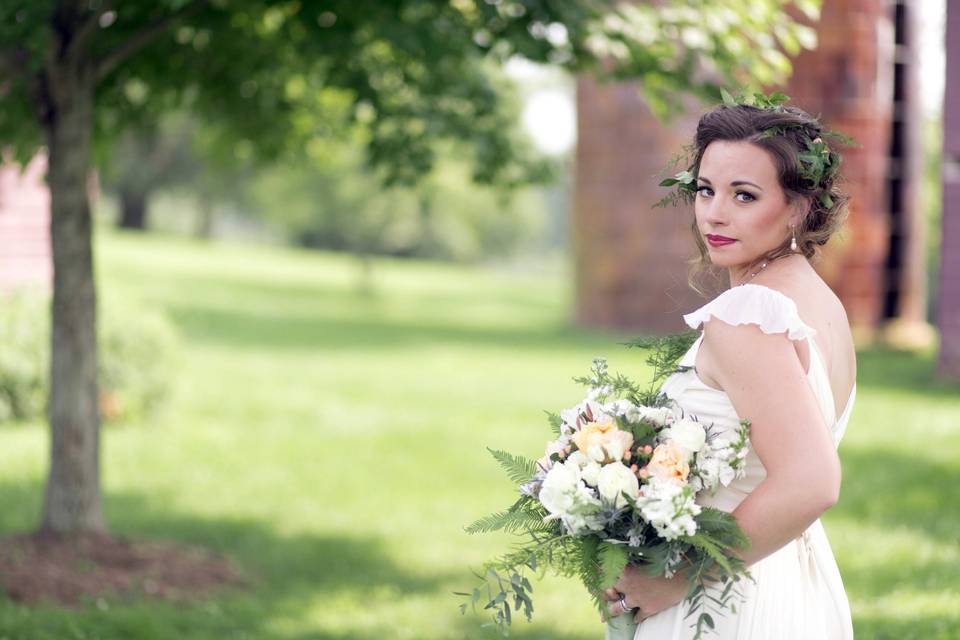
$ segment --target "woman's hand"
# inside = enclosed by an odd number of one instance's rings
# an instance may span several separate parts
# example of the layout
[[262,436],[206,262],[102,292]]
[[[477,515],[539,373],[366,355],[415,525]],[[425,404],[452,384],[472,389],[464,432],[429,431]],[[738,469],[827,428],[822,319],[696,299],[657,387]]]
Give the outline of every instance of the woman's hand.
[[627,565],[622,575],[614,587],[605,591],[602,597],[609,602],[608,611],[612,617],[622,614],[623,610],[619,602],[621,594],[624,594],[624,600],[628,608],[640,607],[633,617],[638,624],[644,619],[660,612],[682,601],[689,590],[687,571],[681,571],[669,579],[662,576],[651,576],[632,565]]

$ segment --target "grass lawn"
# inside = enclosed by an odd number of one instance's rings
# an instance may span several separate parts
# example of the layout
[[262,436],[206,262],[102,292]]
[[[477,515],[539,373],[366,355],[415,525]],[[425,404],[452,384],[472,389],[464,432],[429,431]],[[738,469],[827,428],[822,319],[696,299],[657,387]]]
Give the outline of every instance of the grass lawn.
[[[642,354],[615,344],[632,336],[580,331],[568,325],[570,289],[559,276],[519,274],[407,261],[375,261],[373,296],[357,290],[355,262],[339,255],[126,235],[100,230],[97,241],[101,310],[108,314],[112,300],[125,299],[164,311],[180,330],[183,344],[174,397],[165,411],[148,424],[108,425],[103,436],[103,477],[107,518],[113,533],[205,545],[233,557],[256,581],[253,589],[190,604],[99,602],[77,610],[21,607],[0,597],[0,640],[243,639],[338,640],[484,638],[481,615],[460,615],[453,591],[473,588],[472,569],[503,549],[507,537],[466,535],[461,526],[511,501],[512,487],[485,450],[487,446],[538,455],[550,432],[541,410],[571,405],[581,393],[571,376],[585,374],[594,355],[607,355],[611,369],[645,377]],[[960,638],[960,390],[933,382],[931,356],[869,350],[860,354],[857,405],[840,451],[845,469],[841,502],[823,517],[854,609],[857,638]],[[30,424],[0,429],[0,534],[28,530],[37,523],[49,442],[44,425]],[[536,584],[534,623],[515,622],[513,638],[570,640],[602,637],[602,629],[579,583],[549,578]]]

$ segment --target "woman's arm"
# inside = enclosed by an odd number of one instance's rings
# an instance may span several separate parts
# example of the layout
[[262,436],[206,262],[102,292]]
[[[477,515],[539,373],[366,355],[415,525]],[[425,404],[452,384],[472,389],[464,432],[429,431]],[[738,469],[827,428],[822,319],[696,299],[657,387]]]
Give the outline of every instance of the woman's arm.
[[[837,500],[841,478],[839,461],[834,444],[793,344],[784,334],[766,334],[756,325],[728,325],[715,317],[704,324],[705,335],[697,358],[709,366],[712,376],[728,395],[738,415],[751,421],[750,443],[766,469],[766,477],[731,514],[751,542],[751,549],[737,552],[748,567],[777,550],[798,536]],[[629,607],[639,607],[638,621],[682,601],[687,591],[689,568],[680,571],[672,579],[649,575],[629,565],[615,587],[605,593],[611,616],[620,613],[619,597],[622,592]]]
[[837,500],[841,481],[841,469],[835,446],[793,344],[784,333],[766,334],[753,324],[733,326],[714,318],[704,324],[705,337],[701,345],[713,376],[728,395],[738,415],[751,421],[750,443],[766,469],[767,476],[732,513],[751,542],[751,549],[738,553],[748,566],[769,555],[798,536]]

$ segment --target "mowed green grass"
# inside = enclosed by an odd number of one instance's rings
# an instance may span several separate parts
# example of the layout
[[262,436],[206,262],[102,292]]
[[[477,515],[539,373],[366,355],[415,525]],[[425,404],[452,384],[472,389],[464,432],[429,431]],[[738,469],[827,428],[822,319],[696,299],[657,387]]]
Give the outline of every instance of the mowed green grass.
[[[606,355],[612,368],[644,380],[643,354],[617,344],[633,335],[581,331],[571,326],[569,274],[537,275],[409,261],[375,260],[372,295],[358,289],[355,261],[340,255],[98,232],[97,265],[103,313],[118,300],[165,312],[182,334],[182,353],[175,372],[175,392],[164,412],[146,424],[109,425],[103,434],[103,478],[107,518],[114,533],[137,538],[159,538],[206,546],[233,557],[252,579],[253,587],[186,605],[108,602],[73,610],[22,607],[0,598],[0,639],[256,639],[337,640],[482,638],[495,636],[479,628],[483,615],[461,615],[453,591],[473,588],[471,570],[507,547],[507,536],[467,536],[462,525],[510,503],[514,491],[484,447],[538,455],[550,433],[542,411],[572,405],[581,394],[571,377],[586,373],[593,356]],[[824,518],[850,596],[859,638],[954,638],[960,628],[960,390],[933,382],[932,356],[874,351],[861,353],[857,406],[841,450],[844,467],[843,499]],[[38,521],[48,444],[45,427],[37,423],[0,430],[0,533],[30,530]],[[535,622],[515,621],[513,638],[592,639],[603,632],[581,586],[572,580],[549,578],[535,584]]]

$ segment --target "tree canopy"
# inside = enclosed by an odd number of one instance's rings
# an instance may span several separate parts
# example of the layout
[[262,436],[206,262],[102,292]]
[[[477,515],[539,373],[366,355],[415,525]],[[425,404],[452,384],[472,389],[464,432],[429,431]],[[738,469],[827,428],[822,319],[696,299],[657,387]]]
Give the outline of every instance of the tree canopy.
[[[54,276],[50,398],[51,460],[41,528],[59,531],[104,529],[99,484],[99,423],[96,369],[96,290],[93,276],[92,223],[86,189],[94,157],[102,159],[122,132],[132,125],[151,127],[166,110],[182,106],[216,130],[226,158],[275,157],[292,147],[333,134],[342,121],[365,124],[367,158],[387,184],[418,180],[433,164],[432,140],[454,137],[472,148],[472,172],[477,181],[525,181],[536,167],[511,140],[509,123],[484,65],[501,63],[515,55],[603,78],[636,80],[655,111],[666,114],[685,92],[716,96],[720,86],[772,81],[789,71],[788,54],[813,43],[813,30],[794,21],[785,8],[793,4],[812,18],[820,5],[816,0],[664,0],[654,3],[601,0],[393,0],[373,3],[348,0],[158,0],[153,3],[113,0],[0,0],[0,139],[23,162],[45,146],[48,155]],[[324,108],[340,109],[343,117],[317,118]],[[322,96],[340,94],[330,105]]]

